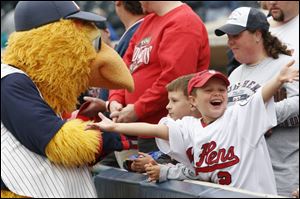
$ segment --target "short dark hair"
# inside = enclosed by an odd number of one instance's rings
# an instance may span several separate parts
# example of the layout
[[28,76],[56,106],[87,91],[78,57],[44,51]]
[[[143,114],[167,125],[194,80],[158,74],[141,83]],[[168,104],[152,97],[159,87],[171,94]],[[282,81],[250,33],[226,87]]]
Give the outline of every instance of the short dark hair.
[[191,78],[192,78],[196,75],[194,74],[190,74],[186,75],[179,77],[176,79],[172,81],[168,84],[167,85],[166,87],[168,92],[181,91],[185,94],[184,95],[188,97],[188,84]]
[[135,15],[141,15],[143,14],[143,10],[139,1],[123,1],[124,8],[131,13]]

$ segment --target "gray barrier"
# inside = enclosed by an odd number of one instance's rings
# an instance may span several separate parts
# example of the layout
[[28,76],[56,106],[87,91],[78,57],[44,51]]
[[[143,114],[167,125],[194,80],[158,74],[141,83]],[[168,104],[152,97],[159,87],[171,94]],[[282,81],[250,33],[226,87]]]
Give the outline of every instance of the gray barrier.
[[147,182],[147,176],[137,173],[133,173],[110,167],[102,167],[101,171],[100,171],[94,176],[94,180],[97,192],[99,198],[259,198],[263,196],[249,193],[242,193],[232,190],[225,190],[221,188],[217,187],[196,184],[188,182],[172,180],[162,183],[151,183]]

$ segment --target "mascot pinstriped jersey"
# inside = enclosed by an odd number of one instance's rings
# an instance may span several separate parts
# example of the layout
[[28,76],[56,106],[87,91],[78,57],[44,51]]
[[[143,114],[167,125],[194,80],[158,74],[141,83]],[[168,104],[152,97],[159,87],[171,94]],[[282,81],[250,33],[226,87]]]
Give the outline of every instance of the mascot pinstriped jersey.
[[103,43],[99,52],[93,47],[93,41],[99,36],[99,31],[93,22],[103,21],[102,17],[94,14],[81,11],[75,3],[70,1],[20,1],[15,10],[15,18],[16,30],[9,38],[7,47],[2,58],[1,71],[1,197],[96,197],[95,189],[88,166],[96,162],[97,158],[103,150],[103,141],[101,132],[94,130],[85,130],[87,122],[77,119],[64,120],[59,116],[65,113],[74,111],[76,106],[78,96],[90,86],[113,88],[124,88],[133,91],[133,80],[125,64],[115,51]]

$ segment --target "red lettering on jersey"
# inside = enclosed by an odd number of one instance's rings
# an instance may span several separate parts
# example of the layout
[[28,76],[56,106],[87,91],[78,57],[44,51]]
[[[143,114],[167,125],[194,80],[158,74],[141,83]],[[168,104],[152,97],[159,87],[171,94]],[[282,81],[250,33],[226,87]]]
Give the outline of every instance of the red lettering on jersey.
[[[234,147],[230,146],[226,153],[226,149],[222,148],[218,150],[215,150],[217,146],[216,142],[212,141],[209,143],[203,144],[202,147],[202,152],[199,156],[199,160],[196,164],[196,168],[195,169],[197,174],[200,172],[211,172],[220,169],[226,168],[234,165],[238,163],[239,162],[239,158],[234,154]],[[202,167],[204,166],[202,166],[204,162],[209,166]]]
[[192,150],[194,149],[191,147],[187,149],[189,150],[186,151],[186,153],[188,157],[190,162],[192,163],[194,160],[194,155]]
[[225,171],[221,171],[217,173],[218,179],[219,177],[219,181],[218,183],[222,185],[227,185],[231,184],[231,176],[229,172]]

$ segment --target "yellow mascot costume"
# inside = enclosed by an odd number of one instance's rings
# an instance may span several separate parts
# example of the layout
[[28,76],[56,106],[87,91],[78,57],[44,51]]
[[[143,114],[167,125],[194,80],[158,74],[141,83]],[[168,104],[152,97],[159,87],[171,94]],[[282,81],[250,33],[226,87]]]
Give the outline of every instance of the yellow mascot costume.
[[10,36],[7,47],[2,58],[1,71],[1,197],[70,197],[97,197],[95,189],[88,166],[94,163],[101,152],[103,147],[101,132],[94,130],[84,130],[87,123],[78,119],[62,120],[61,115],[75,110],[78,96],[90,86],[112,88],[124,88],[133,91],[133,80],[125,64],[115,51],[102,42],[100,51],[95,50],[93,43],[100,35],[99,31],[94,23],[106,20],[102,17],[91,13],[81,11],[74,1],[20,1],[17,5],[15,11],[15,21],[16,31]]

